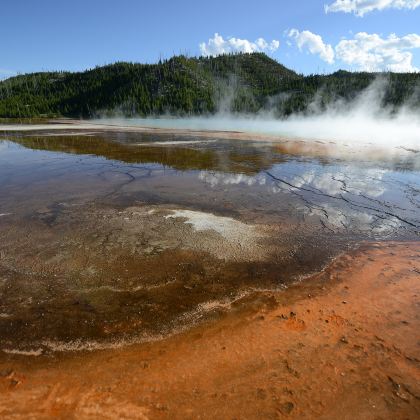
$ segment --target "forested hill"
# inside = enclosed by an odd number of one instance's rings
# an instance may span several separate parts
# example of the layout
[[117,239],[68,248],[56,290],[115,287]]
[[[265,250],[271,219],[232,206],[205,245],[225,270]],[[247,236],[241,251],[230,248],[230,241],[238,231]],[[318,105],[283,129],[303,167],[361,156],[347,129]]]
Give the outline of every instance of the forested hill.
[[[0,117],[25,117],[48,116],[89,117],[117,113],[128,116],[139,115],[156,115],[169,113],[178,115],[209,114],[221,111],[254,113],[264,109],[275,110],[278,116],[288,115],[294,112],[310,112],[314,102],[320,110],[333,101],[353,99],[361,91],[370,85],[379,75],[371,73],[352,73],[341,71],[328,75],[301,76],[262,53],[193,58],[178,56],[155,64],[117,63],[82,72],[43,72],[16,76],[0,82]],[[420,88],[420,74],[402,74],[390,73],[379,76],[384,79],[382,105],[397,107],[409,100],[413,106],[420,106]]]

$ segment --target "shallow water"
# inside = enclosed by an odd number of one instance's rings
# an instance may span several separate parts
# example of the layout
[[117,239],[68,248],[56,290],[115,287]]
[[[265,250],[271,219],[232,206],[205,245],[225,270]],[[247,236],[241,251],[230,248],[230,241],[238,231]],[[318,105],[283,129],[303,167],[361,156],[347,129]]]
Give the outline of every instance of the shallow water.
[[339,150],[326,143],[309,146],[301,142],[242,141],[190,135],[168,135],[104,131],[77,135],[42,133],[10,134],[0,140],[0,228],[3,236],[0,245],[0,348],[6,351],[31,351],[37,354],[54,350],[101,348],[160,337],[227,310],[239,298],[260,289],[281,289],[291,282],[322,268],[332,257],[364,240],[416,239],[420,230],[420,155],[414,151],[375,152],[371,154]]
[[368,143],[381,146],[392,147],[405,147],[419,150],[420,138],[420,119],[417,113],[401,112],[392,116],[384,112],[375,113],[371,106],[360,108],[358,107],[341,112],[329,112],[308,116],[293,116],[287,119],[276,119],[269,115],[246,116],[223,114],[207,117],[173,118],[166,117],[154,118],[103,118],[91,121],[94,123],[112,126],[145,127],[168,129],[207,131],[222,131],[241,132],[297,138],[308,140],[316,140],[331,141],[345,145],[359,144],[359,146]]

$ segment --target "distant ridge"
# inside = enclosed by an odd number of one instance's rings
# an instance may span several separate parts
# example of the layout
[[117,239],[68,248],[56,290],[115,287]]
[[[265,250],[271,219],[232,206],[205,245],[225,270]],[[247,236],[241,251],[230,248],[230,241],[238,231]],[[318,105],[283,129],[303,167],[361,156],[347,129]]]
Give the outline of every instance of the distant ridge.
[[[262,53],[252,53],[193,58],[178,56],[153,64],[144,64],[119,62],[82,72],[41,72],[16,76],[0,82],[0,117],[15,118],[49,116],[81,117],[86,118],[117,113],[124,116],[173,114],[178,115],[205,115],[221,112],[255,113],[264,110],[271,110],[280,117],[297,112],[308,112],[308,106],[316,99],[319,109],[338,99],[351,100],[378,76],[372,73],[353,73],[341,70],[329,75],[314,75],[303,77]],[[416,85],[420,83],[420,74],[391,74],[386,74],[387,82],[383,106],[399,106],[410,98],[418,107],[420,98],[412,98]]]

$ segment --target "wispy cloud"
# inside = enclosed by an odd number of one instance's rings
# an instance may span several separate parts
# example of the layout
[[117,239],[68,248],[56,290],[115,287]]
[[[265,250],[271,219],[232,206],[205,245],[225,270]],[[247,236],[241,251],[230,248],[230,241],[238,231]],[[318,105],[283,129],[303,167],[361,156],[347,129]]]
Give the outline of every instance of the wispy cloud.
[[279,48],[280,42],[277,40],[273,40],[269,42],[262,38],[259,38],[253,42],[248,40],[232,37],[224,39],[220,34],[215,33],[213,38],[211,38],[206,42],[201,43],[199,46],[201,54],[205,56],[217,56],[217,55],[240,52],[244,53],[261,52],[274,52]]
[[14,76],[18,73],[16,72],[8,69],[0,68],[0,80],[3,79]]
[[347,13],[352,13],[362,18],[366,14],[375,11],[381,11],[387,9],[402,9],[413,10],[420,6],[420,0],[337,0],[329,5],[325,5],[325,12],[328,13],[342,12]]

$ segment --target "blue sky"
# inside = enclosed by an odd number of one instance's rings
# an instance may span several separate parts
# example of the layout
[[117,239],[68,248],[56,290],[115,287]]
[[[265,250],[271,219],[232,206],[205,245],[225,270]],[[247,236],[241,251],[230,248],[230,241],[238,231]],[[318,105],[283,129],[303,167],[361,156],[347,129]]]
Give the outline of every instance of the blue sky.
[[[420,67],[420,0],[384,0],[361,0],[278,0],[242,1],[214,0],[207,2],[194,0],[155,1],[129,0],[71,0],[1,0],[0,7],[0,78],[11,74],[45,70],[81,70],[117,61],[155,62],[161,57],[168,57],[180,53],[195,55],[205,52],[214,54],[248,48],[265,51],[278,61],[302,73],[331,72],[337,69],[415,71]],[[254,42],[262,37],[267,43]],[[325,10],[325,5],[330,5],[329,14]],[[218,42],[209,42],[210,38]]]

